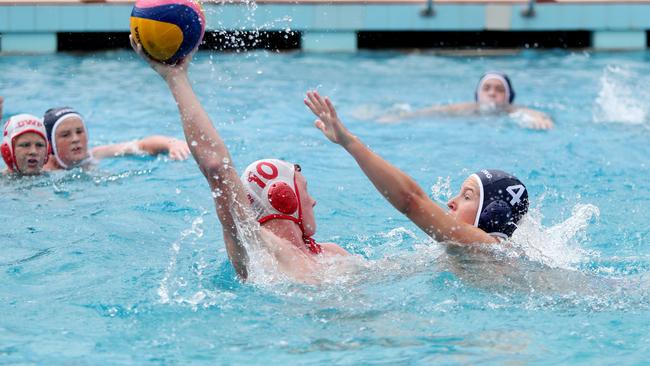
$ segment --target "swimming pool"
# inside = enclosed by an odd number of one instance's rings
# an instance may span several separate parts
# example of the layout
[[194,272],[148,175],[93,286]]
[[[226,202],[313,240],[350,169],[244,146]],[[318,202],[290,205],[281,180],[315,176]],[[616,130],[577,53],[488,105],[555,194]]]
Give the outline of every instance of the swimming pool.
[[[200,53],[191,71],[196,90],[231,149],[235,164],[240,170],[253,160],[272,156],[301,163],[317,205],[318,241],[334,241],[369,260],[365,269],[318,287],[275,283],[239,284],[226,256],[208,188],[193,161],[171,163],[165,157],[110,159],[91,172],[70,171],[33,179],[0,179],[3,228],[0,270],[0,362],[48,364],[496,364],[642,364],[648,357],[650,319],[649,273],[650,127],[647,84],[650,80],[650,53],[527,52],[489,57],[391,53],[324,54],[286,53]],[[488,260],[444,252],[384,201],[341,148],[328,143],[312,125],[312,116],[301,102],[306,89],[317,88],[332,98],[349,127],[376,151],[414,177],[434,197],[444,201],[471,172],[487,166],[512,171],[525,181],[532,197],[532,214],[517,234],[519,257],[508,251]],[[92,55],[0,56],[1,83],[6,115],[23,112],[41,115],[48,107],[73,105],[88,119],[91,145],[123,141],[155,133],[182,136],[176,109],[161,79],[131,53],[122,51]],[[433,118],[380,126],[372,118],[388,110],[470,100],[478,76],[489,68],[510,72],[519,103],[546,111],[556,120],[556,129],[541,133],[519,127],[522,122],[509,117]]]

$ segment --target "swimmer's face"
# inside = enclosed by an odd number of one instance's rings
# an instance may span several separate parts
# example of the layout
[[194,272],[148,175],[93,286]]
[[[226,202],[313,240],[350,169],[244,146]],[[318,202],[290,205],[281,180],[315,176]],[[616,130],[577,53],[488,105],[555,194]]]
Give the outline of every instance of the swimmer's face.
[[501,80],[494,78],[489,78],[483,82],[478,94],[478,102],[482,104],[493,104],[501,106],[508,104],[506,97],[506,87]]
[[24,175],[36,175],[40,174],[46,161],[48,152],[46,140],[41,135],[32,132],[28,132],[17,137],[14,141],[14,154],[18,170]]
[[307,236],[311,236],[315,234],[317,226],[316,225],[313,207],[316,205],[316,200],[312,198],[308,192],[307,187],[307,183],[305,178],[300,172],[296,172],[296,183],[299,195],[300,195],[300,204],[301,204],[304,233]]
[[59,125],[56,130],[56,136],[53,137],[56,139],[56,146],[59,157],[67,166],[74,166],[88,157],[87,145],[88,141],[84,124],[78,117],[70,117]]
[[454,217],[459,221],[463,222],[470,225],[474,225],[480,201],[480,188],[474,177],[468,177],[462,185],[459,194],[448,201],[447,205],[450,210],[449,214]]

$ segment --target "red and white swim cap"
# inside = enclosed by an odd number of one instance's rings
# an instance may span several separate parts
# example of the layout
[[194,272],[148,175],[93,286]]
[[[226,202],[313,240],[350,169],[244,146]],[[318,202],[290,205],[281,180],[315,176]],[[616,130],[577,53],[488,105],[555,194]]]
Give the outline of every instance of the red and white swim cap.
[[246,188],[249,198],[257,215],[257,220],[261,223],[274,219],[288,219],[297,223],[301,224],[300,205],[300,200],[295,179],[295,169],[294,165],[277,159],[265,159],[254,162],[247,167],[241,176],[241,180]]
[[49,144],[46,135],[46,129],[41,118],[27,114],[20,114],[11,117],[4,125],[2,145],[1,144],[0,149],[3,159],[8,167],[12,171],[19,171],[14,154],[14,149],[15,139],[21,135],[27,133],[35,133],[41,136],[45,140],[48,147],[48,156],[49,154]]
[[310,236],[306,235],[303,224],[300,197],[296,182],[296,166],[292,164],[276,159],[264,159],[252,163],[242,173],[241,180],[247,191],[248,197],[256,214],[256,219],[260,224],[275,219],[281,219],[293,221],[298,225],[303,234],[303,240],[308,250],[313,254],[322,254],[323,248]]

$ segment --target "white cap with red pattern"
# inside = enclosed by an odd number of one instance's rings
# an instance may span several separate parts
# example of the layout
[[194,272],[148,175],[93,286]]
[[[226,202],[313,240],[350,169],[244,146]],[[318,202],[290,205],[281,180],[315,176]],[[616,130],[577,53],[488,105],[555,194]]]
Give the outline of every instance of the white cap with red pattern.
[[26,114],[20,114],[11,117],[4,125],[2,145],[0,146],[0,150],[3,158],[8,167],[12,171],[19,171],[14,154],[14,146],[16,138],[23,134],[31,132],[42,136],[48,146],[48,152],[49,150],[49,144],[46,137],[47,133],[44,125],[42,119],[32,115]]
[[295,169],[294,165],[277,159],[265,159],[254,162],[247,167],[241,176],[241,180],[246,188],[250,200],[257,215],[257,220],[261,223],[274,219],[287,219],[295,222],[301,225],[300,204],[300,200],[295,179]]
[[319,254],[323,252],[323,248],[310,236],[305,234],[302,215],[300,196],[296,181],[296,171],[300,171],[299,166],[275,159],[265,159],[254,162],[247,167],[241,176],[241,180],[247,191],[248,197],[256,214],[257,221],[261,224],[274,219],[280,219],[293,221],[299,226],[303,236],[303,240],[308,250],[313,254]]

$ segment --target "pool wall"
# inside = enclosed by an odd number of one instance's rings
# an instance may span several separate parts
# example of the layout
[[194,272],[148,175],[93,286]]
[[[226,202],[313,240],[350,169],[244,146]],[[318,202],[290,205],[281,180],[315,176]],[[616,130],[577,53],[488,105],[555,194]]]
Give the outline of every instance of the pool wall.
[[[298,32],[300,36],[300,48],[310,51],[355,51],[359,45],[359,33],[366,32],[414,31],[419,32],[441,31],[452,38],[455,31],[534,32],[589,31],[589,44],[584,46],[599,49],[643,49],[647,47],[647,31],[650,27],[650,1],[561,1],[546,1],[535,4],[531,13],[528,1],[436,1],[429,3],[425,1],[383,1],[379,0],[362,2],[345,0],[328,2],[312,1],[258,1],[254,3],[233,2],[203,3],[208,15],[208,30],[247,31],[253,30]],[[128,32],[132,1],[84,2],[65,0],[44,2],[0,0],[0,52],[57,52],[59,33]]]

